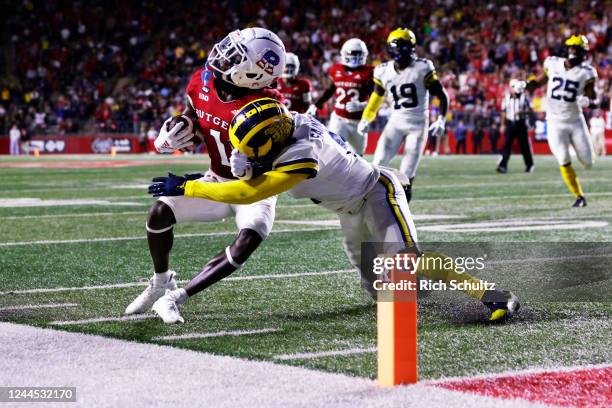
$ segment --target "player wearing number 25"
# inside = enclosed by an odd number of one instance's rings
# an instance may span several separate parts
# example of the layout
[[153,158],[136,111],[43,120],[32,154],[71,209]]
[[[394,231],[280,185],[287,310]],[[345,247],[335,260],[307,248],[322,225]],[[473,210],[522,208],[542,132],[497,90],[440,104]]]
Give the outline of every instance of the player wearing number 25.
[[589,49],[588,39],[583,35],[573,35],[564,42],[567,49],[567,58],[551,56],[544,61],[544,73],[538,78],[529,82],[526,89],[532,91],[547,83],[546,115],[547,123],[547,137],[549,145],[560,166],[561,174],[569,189],[575,197],[574,207],[586,207],[586,200],[577,176],[571,164],[570,145],[574,148],[578,159],[587,170],[593,165],[593,148],[587,125],[582,111],[583,107],[597,108],[599,106],[594,85],[597,78],[597,71],[585,60]]
[[[230,159],[232,148],[229,139],[229,124],[237,111],[244,105],[257,99],[266,98],[281,101],[283,97],[275,90],[270,88],[281,75],[285,64],[285,47],[277,35],[263,28],[249,28],[231,32],[223,40],[216,44],[210,53],[205,67],[194,73],[186,89],[188,106],[177,125],[168,129],[162,128],[155,144],[160,152],[169,152],[189,146],[197,133],[206,145],[211,163],[206,175],[196,174],[186,175],[187,179],[218,183],[235,180],[230,167],[235,164]],[[176,289],[175,272],[169,269],[169,256],[173,243],[173,226],[179,223],[217,221],[234,215],[239,232],[235,240],[211,259],[185,288],[188,294],[200,291],[232,273],[242,265],[271,231],[275,215],[276,196],[272,196],[248,205],[234,205],[206,200],[192,200],[181,197],[161,197],[150,209],[146,224],[148,243],[155,273],[148,286],[125,310],[128,315],[148,312],[156,301],[168,290]],[[241,175],[244,180],[258,175],[259,168],[250,166],[250,173]],[[177,133],[175,126],[182,126]]]
[[[411,198],[411,187],[417,168],[425,147],[429,129],[433,136],[440,137],[444,135],[445,127],[445,119],[448,107],[448,97],[438,78],[433,64],[429,59],[416,58],[416,38],[413,32],[406,28],[397,28],[389,34],[387,41],[387,50],[391,60],[378,65],[374,72],[374,90],[370,98],[358,127],[360,133],[365,134],[370,123],[374,120],[385,95],[387,95],[392,112],[378,143],[373,160],[373,164],[386,166],[398,151],[401,144],[405,142],[404,155],[399,170],[410,179],[411,184],[406,191],[408,202]],[[436,121],[429,127],[429,93],[439,98],[440,104],[440,113]]]

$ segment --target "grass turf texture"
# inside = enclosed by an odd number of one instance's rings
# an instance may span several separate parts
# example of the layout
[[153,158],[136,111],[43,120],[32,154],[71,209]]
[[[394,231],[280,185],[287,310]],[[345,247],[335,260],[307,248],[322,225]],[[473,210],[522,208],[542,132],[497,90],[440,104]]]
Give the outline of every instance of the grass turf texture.
[[[363,295],[355,272],[274,279],[223,281],[191,300],[184,309],[185,325],[167,326],[155,319],[62,326],[49,325],[53,321],[118,316],[143,287],[0,295],[0,307],[29,304],[78,303],[78,308],[0,311],[0,320],[102,335],[143,342],[155,342],[202,351],[254,359],[273,360],[275,355],[372,347],[376,342],[375,306]],[[171,170],[177,174],[204,170],[191,158],[168,158],[171,164],[148,164],[130,167],[70,169],[54,168],[1,168],[3,184],[0,200],[29,197],[47,200],[94,199],[124,204],[26,207],[0,207],[0,243],[22,242],[15,246],[0,246],[0,270],[2,274],[2,291],[136,282],[151,275],[151,267],[143,231],[147,208],[152,202],[143,188],[151,178]],[[485,325],[486,312],[479,303],[455,293],[434,293],[419,300],[419,368],[421,379],[488,373],[541,366],[562,366],[611,362],[609,342],[611,303],[527,301],[520,314],[506,325]],[[501,220],[550,219],[572,222],[582,220],[612,222],[612,160],[600,160],[591,172],[578,171],[590,205],[585,209],[570,209],[572,200],[551,157],[538,157],[536,173],[524,174],[519,160],[513,160],[508,175],[495,174],[495,157],[479,157],[425,158],[420,167],[411,208],[414,215],[438,214],[463,217],[449,220],[417,221],[416,226]],[[273,233],[236,276],[272,275],[350,269],[341,245],[341,232],[331,227],[283,223],[279,221],[305,221],[334,219],[334,215],[305,201],[280,196],[275,229],[296,231]],[[202,264],[234,238],[235,227],[232,219],[214,223],[182,225],[176,228],[176,234],[228,234],[178,237],[171,258],[180,279],[187,279],[200,270]],[[555,242],[612,242],[612,226],[594,228],[483,232],[419,232],[419,241],[477,242],[482,241]],[[282,361],[289,364],[367,377],[376,376],[375,353],[360,354]],[[168,341],[152,340],[158,336],[270,328],[278,331],[251,335]],[[502,280],[509,287],[529,279],[539,263],[528,264],[508,269]],[[58,244],[27,244],[23,242],[78,239],[85,242]],[[87,241],[89,239],[129,237],[122,241]],[[28,158],[0,161],[32,163],[34,159]],[[579,284],[564,291],[585,291]],[[611,285],[609,276],[600,285]]]

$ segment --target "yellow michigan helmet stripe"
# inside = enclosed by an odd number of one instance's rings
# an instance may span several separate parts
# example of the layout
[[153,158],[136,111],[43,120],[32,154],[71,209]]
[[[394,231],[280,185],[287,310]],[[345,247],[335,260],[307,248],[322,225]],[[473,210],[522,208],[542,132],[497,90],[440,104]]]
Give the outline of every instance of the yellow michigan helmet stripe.
[[390,33],[387,39],[387,44],[396,39],[399,39],[407,41],[413,44],[414,46],[416,43],[416,37],[415,35],[410,29],[406,28],[397,28]]
[[586,36],[582,35],[572,35],[572,36],[568,38],[565,42],[566,47],[567,46],[574,46],[582,48],[587,51],[589,50],[589,42]]

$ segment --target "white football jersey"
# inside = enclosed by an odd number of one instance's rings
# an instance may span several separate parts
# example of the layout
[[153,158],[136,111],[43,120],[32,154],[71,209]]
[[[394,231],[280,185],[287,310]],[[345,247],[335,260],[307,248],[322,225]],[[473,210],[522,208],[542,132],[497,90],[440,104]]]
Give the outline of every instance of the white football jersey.
[[[287,194],[295,198],[309,198],[328,209],[341,213],[356,211],[363,203],[363,199],[376,183],[379,177],[379,170],[362,158],[351,151],[342,139],[328,130],[325,126],[309,115],[294,113],[295,129],[292,143],[283,149],[280,154],[273,162],[273,169],[280,171],[304,173],[309,174],[309,178],[290,189]],[[316,163],[317,167],[311,164]]]
[[565,121],[576,121],[582,114],[582,110],[578,104],[577,100],[579,96],[583,95],[584,89],[586,84],[596,80],[597,76],[596,70],[589,64],[584,62],[567,70],[564,64],[565,58],[550,56],[544,62],[544,69],[548,79],[547,88],[546,109],[547,119],[551,119]]
[[381,64],[374,69],[374,81],[385,89],[387,99],[392,110],[391,117],[399,115],[405,118],[416,119],[421,121],[428,117],[429,93],[426,86],[432,81],[437,79],[435,68],[433,64],[430,60],[420,58],[413,61],[411,65],[398,72],[395,67],[394,61],[388,61]]

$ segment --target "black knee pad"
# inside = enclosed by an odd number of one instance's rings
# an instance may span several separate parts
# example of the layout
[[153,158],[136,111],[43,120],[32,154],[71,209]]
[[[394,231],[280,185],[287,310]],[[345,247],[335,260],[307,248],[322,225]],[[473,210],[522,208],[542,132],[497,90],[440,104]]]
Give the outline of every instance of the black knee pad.
[[147,226],[152,229],[157,230],[167,228],[175,224],[176,220],[174,214],[172,210],[168,205],[161,201],[156,201],[150,208],[148,212],[147,222]]
[[229,247],[232,256],[236,263],[243,264],[264,239],[255,231],[251,229],[243,229],[239,231],[238,236]]

